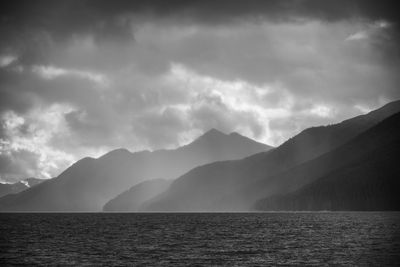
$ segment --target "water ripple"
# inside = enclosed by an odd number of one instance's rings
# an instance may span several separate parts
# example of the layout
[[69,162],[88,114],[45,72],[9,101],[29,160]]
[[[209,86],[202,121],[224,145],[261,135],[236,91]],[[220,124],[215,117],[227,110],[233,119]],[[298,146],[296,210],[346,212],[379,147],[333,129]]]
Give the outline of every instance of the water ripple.
[[123,266],[234,266],[297,265],[320,266],[336,265],[353,266],[399,266],[400,244],[400,213],[386,212],[368,212],[362,213],[348,212],[338,213],[225,213],[109,214],[103,213],[83,214],[0,214],[0,257],[2,262],[8,265],[38,265]]

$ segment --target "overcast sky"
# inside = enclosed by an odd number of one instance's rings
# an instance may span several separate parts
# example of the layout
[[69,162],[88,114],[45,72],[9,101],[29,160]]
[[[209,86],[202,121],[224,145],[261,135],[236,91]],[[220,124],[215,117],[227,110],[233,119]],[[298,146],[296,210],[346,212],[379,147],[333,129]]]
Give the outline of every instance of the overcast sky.
[[13,181],[31,176],[46,178],[55,176],[72,163],[85,156],[98,156],[114,148],[124,147],[132,151],[147,149],[173,148],[186,143],[213,127],[227,133],[234,131],[259,141],[276,146],[307,127],[333,123],[364,113],[400,97],[399,83],[400,77],[399,21],[394,1],[320,1],[98,1],[19,1],[1,1],[0,13],[0,181]]

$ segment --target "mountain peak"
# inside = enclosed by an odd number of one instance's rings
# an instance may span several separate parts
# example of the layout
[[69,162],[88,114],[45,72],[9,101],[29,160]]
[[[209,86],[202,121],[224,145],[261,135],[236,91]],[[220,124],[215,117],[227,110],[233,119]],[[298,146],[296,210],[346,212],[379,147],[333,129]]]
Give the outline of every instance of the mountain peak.
[[232,132],[228,135],[231,136],[238,136],[242,137],[243,136],[236,132]]
[[209,138],[218,137],[222,137],[226,136],[226,134],[214,128],[212,128],[206,132],[197,139]]
[[118,157],[123,157],[128,156],[132,154],[130,151],[125,148],[117,148],[119,149],[115,149],[111,151],[110,151],[99,158],[103,158]]

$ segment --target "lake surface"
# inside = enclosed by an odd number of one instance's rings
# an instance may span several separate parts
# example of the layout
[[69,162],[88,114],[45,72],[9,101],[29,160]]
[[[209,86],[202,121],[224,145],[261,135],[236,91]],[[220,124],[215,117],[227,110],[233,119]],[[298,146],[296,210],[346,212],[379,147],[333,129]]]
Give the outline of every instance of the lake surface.
[[348,212],[329,213],[176,213],[112,214],[103,213],[59,214],[0,214],[0,261],[4,264],[48,265],[129,266],[209,266],[227,266],[304,265],[331,265],[392,266],[399,265],[400,245],[400,213],[386,212],[366,212],[362,213]]

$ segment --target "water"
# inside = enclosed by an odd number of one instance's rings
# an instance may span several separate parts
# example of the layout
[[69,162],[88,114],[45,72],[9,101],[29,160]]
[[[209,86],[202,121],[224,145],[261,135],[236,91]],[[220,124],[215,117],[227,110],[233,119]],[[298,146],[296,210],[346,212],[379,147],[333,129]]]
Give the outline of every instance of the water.
[[219,265],[227,266],[304,265],[371,265],[376,266],[399,265],[400,245],[400,213],[376,212],[368,213],[227,213],[109,214],[103,213],[81,214],[0,214],[0,259],[2,264],[57,265],[154,266],[190,266]]

